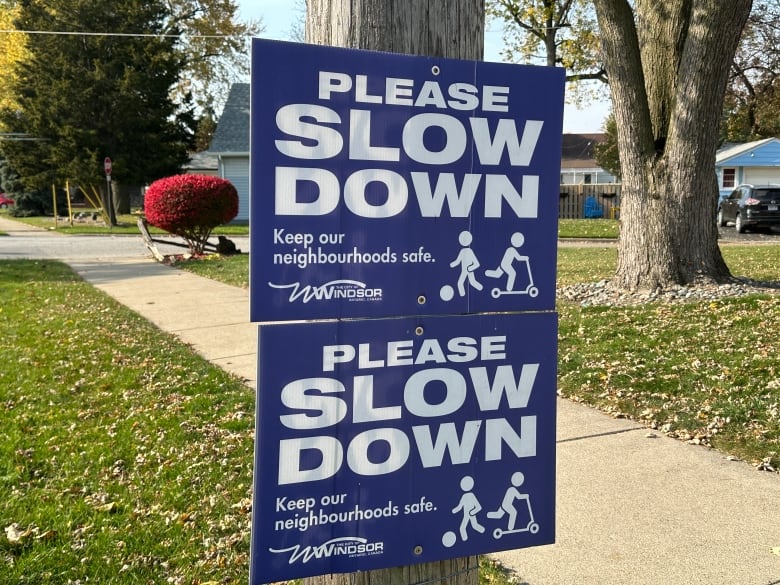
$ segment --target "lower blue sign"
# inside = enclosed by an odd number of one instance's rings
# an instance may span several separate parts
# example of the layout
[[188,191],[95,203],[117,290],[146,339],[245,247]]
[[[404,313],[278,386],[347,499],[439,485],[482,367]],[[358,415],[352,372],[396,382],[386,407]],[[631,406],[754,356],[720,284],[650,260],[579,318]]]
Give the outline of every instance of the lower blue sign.
[[259,372],[250,584],[257,584],[324,574],[380,569],[552,543],[554,535],[557,314],[549,312],[263,325],[259,335]]

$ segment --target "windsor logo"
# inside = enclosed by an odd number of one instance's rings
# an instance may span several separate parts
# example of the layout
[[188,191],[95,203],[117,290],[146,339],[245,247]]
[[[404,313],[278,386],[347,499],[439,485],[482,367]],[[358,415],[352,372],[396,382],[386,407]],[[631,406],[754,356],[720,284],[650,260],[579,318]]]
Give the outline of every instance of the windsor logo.
[[369,542],[366,538],[356,537],[338,537],[327,541],[317,546],[306,546],[296,545],[282,549],[269,548],[270,552],[277,554],[289,554],[288,564],[292,565],[300,561],[303,565],[313,559],[320,559],[338,556],[358,557],[383,554],[384,542]]
[[311,301],[319,301],[344,300],[353,302],[374,301],[381,301],[383,291],[379,288],[369,288],[365,283],[355,280],[341,279],[327,282],[318,286],[308,285],[302,285],[298,282],[287,284],[276,284],[271,282],[267,283],[271,288],[280,289],[286,289],[290,290],[288,299],[291,304],[299,300],[305,304]]

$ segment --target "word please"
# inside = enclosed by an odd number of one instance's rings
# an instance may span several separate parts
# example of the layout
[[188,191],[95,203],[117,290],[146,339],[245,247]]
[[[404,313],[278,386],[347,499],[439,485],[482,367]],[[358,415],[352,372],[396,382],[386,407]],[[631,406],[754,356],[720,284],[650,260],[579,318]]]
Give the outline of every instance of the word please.
[[482,104],[482,111],[491,111],[508,112],[509,87],[486,85],[481,88],[469,83],[460,82],[452,83],[446,86],[446,98],[445,91],[437,81],[426,80],[417,88],[415,80],[389,77],[384,80],[383,94],[369,93],[369,78],[365,75],[356,75],[354,81],[350,74],[322,71],[319,75],[319,99],[326,100],[333,99],[333,94],[352,94],[354,102],[422,107],[433,106],[437,108],[448,108],[467,111],[475,110]]
[[[439,339],[423,339],[416,350],[414,349],[415,339],[389,341],[383,348],[386,358],[379,359],[371,355],[372,345],[367,342],[356,346],[343,344],[323,346],[323,372],[334,371],[337,364],[351,362],[357,360],[357,369],[380,368],[390,366],[419,365],[429,363],[465,363],[480,359],[481,361],[502,360],[506,358],[506,336],[486,336],[478,339],[470,337],[456,337],[449,339],[443,347]],[[374,351],[379,350],[374,343]]]

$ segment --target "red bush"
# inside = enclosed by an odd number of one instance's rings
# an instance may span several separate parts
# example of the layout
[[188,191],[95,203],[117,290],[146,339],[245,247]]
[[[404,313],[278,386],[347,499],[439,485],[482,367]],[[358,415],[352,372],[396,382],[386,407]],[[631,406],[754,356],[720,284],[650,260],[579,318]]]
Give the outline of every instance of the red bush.
[[182,237],[186,240],[193,254],[202,254],[204,247],[213,228],[231,221],[238,214],[238,195],[236,189],[228,180],[213,176],[199,175],[177,175],[158,180],[151,184],[146,192],[144,205],[146,218],[149,223],[164,230]]

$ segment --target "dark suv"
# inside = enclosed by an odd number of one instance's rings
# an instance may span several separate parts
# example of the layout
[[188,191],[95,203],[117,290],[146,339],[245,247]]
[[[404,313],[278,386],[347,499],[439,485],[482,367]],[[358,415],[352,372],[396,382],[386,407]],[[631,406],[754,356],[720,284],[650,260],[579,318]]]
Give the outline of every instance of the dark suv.
[[747,229],[769,229],[773,226],[780,226],[780,185],[767,185],[763,186],[747,185],[740,185],[727,197],[719,202],[717,220],[718,226],[725,226],[728,222],[733,221],[737,232],[742,233]]

